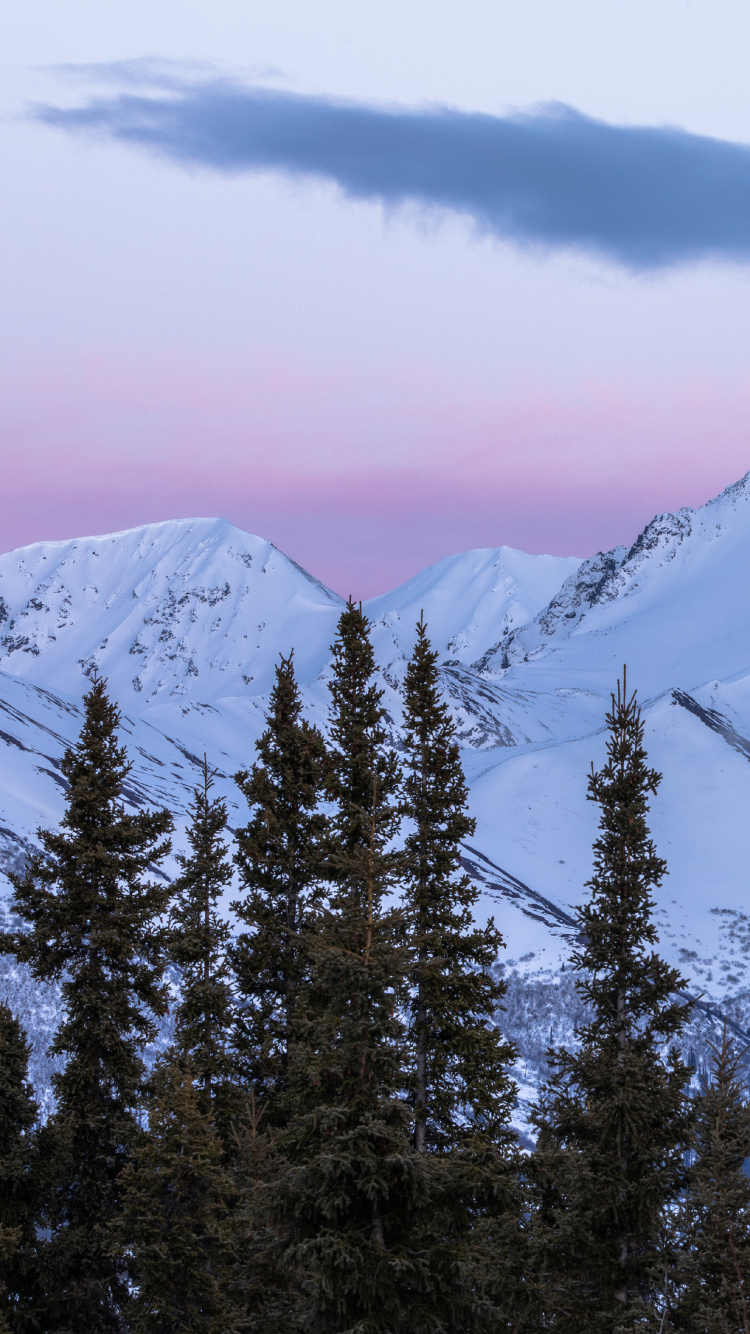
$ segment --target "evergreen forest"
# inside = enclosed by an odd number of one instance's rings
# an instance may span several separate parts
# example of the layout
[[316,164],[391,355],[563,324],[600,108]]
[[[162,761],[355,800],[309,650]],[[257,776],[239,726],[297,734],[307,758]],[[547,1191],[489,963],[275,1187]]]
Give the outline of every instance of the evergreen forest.
[[[39,849],[13,878],[12,922],[0,946],[40,984],[57,984],[62,1000],[51,1052],[57,1060],[51,1113],[42,1117],[28,1076],[29,1041],[16,1015],[0,1005],[0,1334],[596,1334],[750,1334],[750,1117],[743,1047],[724,1030],[700,1074],[683,1059],[681,1042],[692,1013],[684,979],[658,953],[653,897],[667,869],[650,836],[647,810],[661,778],[648,764],[641,713],[623,671],[606,717],[607,761],[588,780],[600,822],[570,961],[583,1016],[569,1047],[552,1047],[534,1115],[532,1148],[513,1131],[515,1049],[504,1031],[503,938],[494,920],[477,920],[478,889],[462,868],[461,848],[474,829],[453,723],[438,686],[437,657],[421,620],[404,682],[404,728],[394,749],[377,685],[367,617],[350,601],[339,620],[330,679],[330,718],[326,736],[305,720],[292,657],[280,659],[263,735],[236,782],[246,814],[234,831],[207,760],[190,804],[187,840],[171,880],[162,868],[171,851],[173,812],[132,808],[125,800],[130,765],[105,680],[92,674],[80,738],[65,754],[66,808],[59,828],[39,831]],[[155,1061],[146,1057],[168,1016],[171,1037]]]

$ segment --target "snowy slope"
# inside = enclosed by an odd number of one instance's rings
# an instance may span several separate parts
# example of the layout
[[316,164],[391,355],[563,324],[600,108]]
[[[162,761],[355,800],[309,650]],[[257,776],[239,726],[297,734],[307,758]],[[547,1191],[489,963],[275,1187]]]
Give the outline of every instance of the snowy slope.
[[546,609],[525,626],[506,634],[498,648],[483,657],[482,667],[492,672],[507,670],[528,688],[536,680],[579,685],[601,681],[626,659],[641,690],[650,696],[670,687],[693,688],[712,678],[724,679],[746,670],[750,661],[750,474],[700,509],[660,515],[651,522],[628,551],[622,548],[584,563],[569,577]]
[[262,694],[269,689],[276,655],[294,648],[301,677],[313,677],[325,663],[342,600],[267,542],[242,532],[224,520],[199,519],[150,525],[109,536],[39,544],[0,556],[0,669],[79,695],[84,674],[95,665],[108,677],[117,699],[140,706],[169,697],[203,699],[242,693]]
[[[61,815],[67,784],[59,766],[64,751],[79,735],[83,718],[80,700],[46,690],[21,679],[0,672],[0,868],[18,869],[27,850],[34,844],[36,828],[54,825]],[[167,734],[147,720],[123,712],[120,731],[133,767],[124,790],[125,801],[133,808],[164,805],[176,815],[179,826],[198,780],[205,743],[198,752],[191,750],[184,738]],[[246,735],[215,727],[209,746],[212,763],[218,770],[218,787],[229,800],[231,825],[237,825],[236,815],[243,803],[231,777],[249,757]],[[263,720],[259,713],[256,735]]]
[[[659,899],[663,951],[712,994],[724,997],[750,984],[744,952],[730,936],[750,927],[746,869],[750,858],[750,475],[700,509],[656,517],[629,550],[621,548],[583,563],[568,579],[546,609],[474,663],[471,669],[495,691],[526,692],[536,722],[544,719],[556,736],[530,744],[488,748],[465,757],[478,824],[476,846],[510,872],[564,908],[581,900],[589,872],[597,812],[586,799],[586,774],[590,763],[601,764],[604,754],[603,720],[609,693],[624,662],[645,707],[649,756],[665,776],[652,810],[652,829],[671,870]],[[529,927],[528,948],[548,955],[550,943]],[[545,716],[535,700],[557,703],[557,717]]]
[[443,559],[395,590],[369,601],[365,607],[373,625],[373,635],[381,660],[404,651],[408,657],[413,646],[415,625],[423,612],[433,645],[448,661],[470,664],[508,633],[525,624],[545,608],[565,580],[577,570],[582,562],[576,557],[533,556],[507,547],[475,550]]
[[[328,659],[343,601],[269,544],[221,520],[199,519],[151,525],[122,533],[32,546],[0,556],[0,709],[8,726],[0,735],[0,858],[13,865],[33,841],[37,825],[53,823],[62,811],[64,784],[59,772],[59,758],[80,727],[79,701],[94,665],[108,678],[110,690],[124,710],[123,730],[135,763],[130,798],[184,811],[198,758],[205,753],[226,777],[222,788],[235,809],[239,800],[230,775],[252,763],[278,655],[292,650],[309,713],[326,726]],[[436,621],[435,645],[442,650],[462,635],[465,653],[485,652],[505,630],[537,613],[580,562],[573,558],[535,557],[503,548],[449,558],[386,598],[369,605],[388,712],[397,728],[400,684],[421,608]],[[495,688],[469,674],[468,686],[458,665],[445,667],[445,690],[453,698],[462,734],[470,745],[515,744],[519,730],[510,728],[518,712],[526,740],[552,735],[545,721],[550,702]],[[503,707],[507,716],[498,733],[496,716]]]

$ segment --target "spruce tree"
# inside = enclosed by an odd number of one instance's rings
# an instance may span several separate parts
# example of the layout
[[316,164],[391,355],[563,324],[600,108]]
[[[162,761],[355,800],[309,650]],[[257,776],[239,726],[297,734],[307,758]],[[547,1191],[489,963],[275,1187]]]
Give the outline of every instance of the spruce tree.
[[306,1328],[313,1334],[441,1329],[422,1321],[421,1298],[429,1286],[428,1263],[414,1231],[429,1198],[427,1167],[410,1148],[410,1108],[403,1096],[405,1031],[398,1013],[405,1001],[407,952],[402,914],[388,902],[396,883],[402,857],[390,847],[399,827],[397,761],[387,746],[381,695],[372,680],[374,665],[366,618],[351,601],[341,616],[333,652],[330,791],[335,802],[329,855],[330,901],[319,910],[315,933],[310,936],[311,976],[301,995],[300,1041],[293,1050],[292,1093],[296,1099],[295,1116],[280,1141],[291,1164],[281,1195],[283,1215],[292,1235],[288,1255],[310,1294]]
[[303,942],[320,889],[321,836],[326,822],[318,809],[322,793],[325,747],[321,733],[301,718],[301,701],[291,655],[279,661],[264,732],[258,743],[258,761],[251,770],[238,773],[236,780],[252,811],[248,824],[237,831],[237,851],[235,859],[244,893],[232,906],[240,920],[251,929],[238,935],[232,954],[239,998],[237,1041],[241,1074],[261,1105],[271,1100],[266,1112],[266,1124],[277,1123],[283,1116],[280,1099],[286,1086],[289,1047],[292,1040],[297,994],[305,973],[306,953]]
[[36,1224],[39,1217],[39,1186],[36,1174],[35,1147],[32,1130],[37,1119],[38,1110],[28,1079],[29,1046],[20,1024],[5,1003],[0,1005],[0,1334],[13,1334],[36,1325],[34,1311],[38,1304],[38,1254]]
[[673,1318],[674,1329],[712,1334],[750,1334],[750,1181],[744,1167],[750,1155],[750,1113],[741,1065],[746,1052],[739,1051],[724,1030],[721,1045],[712,1047],[713,1067],[694,1102],[695,1117],[690,1143],[694,1159],[687,1189],[678,1220],[679,1252],[675,1281],[677,1296]]
[[178,1053],[189,1060],[193,1077],[199,1087],[203,1110],[211,1113],[227,1134],[229,1121],[238,1101],[232,1084],[233,1056],[231,1048],[234,1011],[234,1001],[228,956],[231,928],[217,906],[232,879],[232,870],[223,838],[227,825],[226,802],[211,796],[215,775],[204,758],[201,785],[194,790],[187,836],[191,852],[176,856],[182,872],[173,885],[173,899],[169,921],[170,955],[182,972],[182,997],[175,1013],[175,1045]]
[[410,926],[410,1026],[414,1052],[414,1138],[417,1151],[453,1148],[480,1133],[491,1142],[507,1143],[509,1114],[516,1092],[507,1069],[516,1057],[513,1046],[503,1040],[494,1022],[506,988],[490,971],[505,943],[492,918],[484,928],[474,926],[473,911],[480,893],[460,868],[461,842],[475,832],[475,822],[466,811],[468,793],[450,712],[440,697],[436,654],[432,649],[422,619],[417,626],[417,640],[404,682],[405,770],[405,813],[413,824],[405,843],[404,903]]
[[120,714],[107,697],[105,681],[95,675],[84,700],[85,716],[79,740],[65,752],[60,768],[69,788],[60,830],[38,832],[42,850],[31,858],[23,875],[11,877],[15,891],[12,907],[29,928],[4,936],[3,949],[29,965],[34,978],[61,982],[62,1018],[49,1051],[66,1059],[65,1069],[54,1077],[56,1109],[41,1138],[49,1175],[44,1219],[53,1236],[45,1248],[47,1299],[42,1324],[46,1331],[101,1333],[120,1329],[120,1309],[126,1290],[121,1272],[109,1251],[108,1228],[119,1212],[121,1177],[138,1135],[137,1111],[144,1079],[143,1048],[156,1034],[155,1018],[166,1009],[164,933],[160,926],[170,887],[146,878],[168,851],[171,817],[167,811],[127,813],[121,800],[130,765],[116,738]]
[[236,1246],[233,1185],[223,1162],[224,1150],[205,1099],[203,1079],[196,1084],[189,1063],[179,1058],[163,1062],[155,1072],[153,1102],[149,1117],[149,1131],[123,1176],[123,1210],[113,1230],[117,1245],[116,1252],[128,1268],[134,1292],[124,1314],[131,1334],[230,1334],[239,1328],[239,1313],[231,1298]]
[[587,1022],[577,1030],[579,1050],[550,1052],[553,1074],[536,1115],[540,1138],[534,1164],[540,1193],[536,1240],[544,1319],[551,1328],[583,1334],[601,1334],[647,1328],[664,1282],[661,1243],[666,1208],[675,1200],[683,1177],[683,1148],[687,1131],[685,1090],[690,1074],[673,1049],[664,1049],[683,1029],[690,1007],[679,999],[684,980],[656,954],[652,895],[666,871],[647,828],[648,795],[657,791],[661,775],[649,768],[643,742],[644,726],[635,695],[628,696],[624,674],[607,716],[607,762],[600,772],[591,772],[588,795],[601,809],[590,900],[576,912],[581,944],[572,957],[580,991],[590,1007]]
[[[468,793],[451,715],[440,695],[437,662],[422,617],[404,683],[405,771],[403,811],[412,826],[405,843],[403,900],[409,928],[409,1035],[413,1059],[413,1084],[408,1095],[414,1111],[414,1146],[419,1153],[429,1153],[433,1180],[451,1206],[443,1222],[450,1245],[449,1265],[461,1255],[468,1289],[460,1325],[463,1334],[486,1325],[491,1313],[498,1329],[504,1318],[515,1318],[523,1285],[520,1224],[519,1159],[517,1140],[509,1122],[516,1090],[508,1071],[516,1052],[495,1026],[506,986],[490,972],[504,943],[492,920],[477,928],[472,913],[480,895],[468,876],[460,872],[461,844],[476,828],[466,809]],[[450,1284],[454,1301],[458,1302],[459,1277],[454,1267]],[[491,1294],[489,1305],[479,1295]]]

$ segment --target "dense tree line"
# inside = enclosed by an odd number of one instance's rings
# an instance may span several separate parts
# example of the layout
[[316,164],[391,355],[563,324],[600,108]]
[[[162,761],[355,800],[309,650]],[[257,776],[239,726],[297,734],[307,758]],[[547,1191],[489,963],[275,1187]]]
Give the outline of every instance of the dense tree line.
[[[578,942],[571,960],[587,1010],[574,1049],[549,1051],[550,1074],[535,1110],[536,1148],[523,1152],[512,1129],[515,1050],[503,1035],[503,985],[495,965],[503,942],[494,922],[476,921],[478,891],[460,867],[461,844],[473,831],[455,733],[423,621],[405,677],[403,742],[390,744],[365,615],[349,602],[333,647],[328,738],[305,720],[291,656],[281,659],[255,763],[235,778],[248,806],[247,822],[232,835],[207,762],[190,806],[187,846],[172,884],[159,868],[170,851],[170,812],[127,812],[122,797],[130,766],[118,739],[119,715],[98,676],[91,681],[80,739],[63,757],[68,802],[59,830],[40,832],[40,850],[13,881],[18,928],[0,942],[40,980],[60,983],[63,1006],[52,1050],[65,1061],[54,1085],[54,1112],[42,1126],[27,1077],[29,1044],[14,1014],[0,1005],[0,1331],[28,1334],[435,1334],[695,1332],[749,1334],[750,1232],[750,1113],[742,1077],[744,1055],[724,1034],[697,1092],[677,1047],[689,1015],[683,980],[656,952],[652,896],[666,870],[648,833],[648,801],[661,780],[646,760],[643,719],[623,677],[607,714],[608,760],[588,783],[601,817],[587,901],[577,910]],[[171,1007],[174,1039],[149,1069],[144,1055]],[[224,899],[232,892],[237,931],[230,929]]]

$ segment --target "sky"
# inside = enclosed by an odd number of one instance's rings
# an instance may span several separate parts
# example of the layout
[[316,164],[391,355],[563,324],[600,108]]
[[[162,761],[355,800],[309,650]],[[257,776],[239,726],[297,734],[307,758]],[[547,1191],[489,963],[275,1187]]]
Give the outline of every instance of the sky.
[[586,555],[633,539],[655,513],[703,502],[750,469],[750,101],[746,94],[750,12],[745,0],[389,0],[28,0],[0,0],[0,523],[2,548],[196,515],[220,515],[270,540],[342,594],[370,597],[456,550],[505,544],[534,552]]

